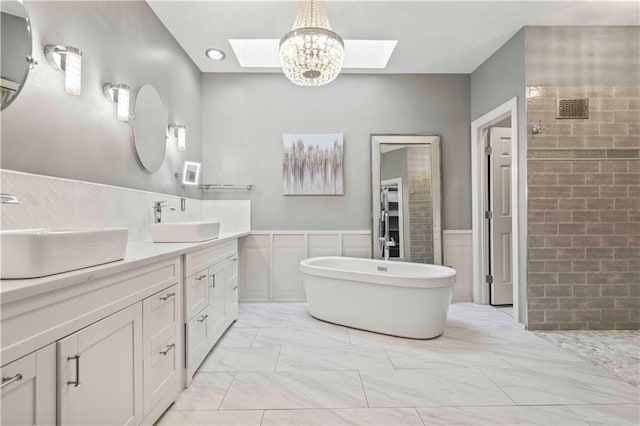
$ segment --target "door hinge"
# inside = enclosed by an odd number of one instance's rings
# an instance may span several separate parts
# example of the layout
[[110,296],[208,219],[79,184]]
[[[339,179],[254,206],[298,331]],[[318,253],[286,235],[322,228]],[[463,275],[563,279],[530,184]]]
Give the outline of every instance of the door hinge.
[[490,146],[486,146],[484,150],[486,156],[487,155],[491,155],[492,153],[492,147]]
[[485,219],[491,220],[493,218],[493,214],[492,211],[486,211],[485,214]]
[[493,284],[493,275],[486,275],[486,283],[491,284]]

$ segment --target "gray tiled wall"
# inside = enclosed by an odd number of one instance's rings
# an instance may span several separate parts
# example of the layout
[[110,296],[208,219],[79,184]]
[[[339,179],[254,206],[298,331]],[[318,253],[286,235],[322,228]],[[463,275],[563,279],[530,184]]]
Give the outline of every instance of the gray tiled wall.
[[[640,86],[528,86],[528,177],[528,329],[640,329]],[[585,120],[556,120],[556,99],[560,98],[589,97],[589,118]],[[539,119],[544,126],[544,133],[532,135],[531,128]]]

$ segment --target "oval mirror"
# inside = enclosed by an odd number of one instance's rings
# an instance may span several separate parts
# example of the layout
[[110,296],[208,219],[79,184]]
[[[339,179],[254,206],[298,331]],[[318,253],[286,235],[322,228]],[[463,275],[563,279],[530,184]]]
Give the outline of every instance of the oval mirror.
[[138,92],[135,103],[133,125],[134,129],[134,139],[136,151],[140,161],[144,168],[150,172],[154,172],[158,170],[162,164],[166,153],[166,134],[167,124],[165,112],[161,97],[152,85],[146,84]]
[[25,5],[21,2],[16,0],[1,0],[0,5],[1,18],[0,25],[0,41],[1,45],[0,58],[0,81],[1,95],[0,110],[6,108],[18,95],[25,83],[31,66],[31,59],[32,47],[30,25]]

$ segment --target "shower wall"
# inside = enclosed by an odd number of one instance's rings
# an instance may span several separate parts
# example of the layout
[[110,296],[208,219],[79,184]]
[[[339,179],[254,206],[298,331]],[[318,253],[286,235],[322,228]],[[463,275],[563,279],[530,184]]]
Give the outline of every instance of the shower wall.
[[[527,91],[528,150],[527,155],[528,225],[528,329],[640,329],[640,85],[629,86],[528,86]],[[558,98],[582,98],[589,97],[589,119],[556,119],[556,103]],[[544,127],[543,133],[532,135],[532,126],[540,121]]]

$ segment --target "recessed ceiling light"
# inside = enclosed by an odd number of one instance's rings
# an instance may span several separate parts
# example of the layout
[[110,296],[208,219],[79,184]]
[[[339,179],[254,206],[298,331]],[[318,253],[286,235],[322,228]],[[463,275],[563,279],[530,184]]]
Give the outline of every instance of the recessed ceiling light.
[[225,53],[221,50],[214,48],[208,48],[205,53],[207,57],[213,60],[220,61],[225,59]]
[[[362,69],[384,69],[387,65],[390,58],[397,44],[397,40],[344,40],[344,46],[345,54],[343,68]],[[241,67],[270,68],[281,68],[279,53],[279,39],[228,39]]]

